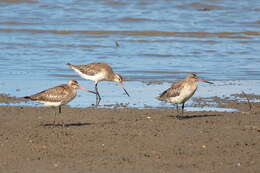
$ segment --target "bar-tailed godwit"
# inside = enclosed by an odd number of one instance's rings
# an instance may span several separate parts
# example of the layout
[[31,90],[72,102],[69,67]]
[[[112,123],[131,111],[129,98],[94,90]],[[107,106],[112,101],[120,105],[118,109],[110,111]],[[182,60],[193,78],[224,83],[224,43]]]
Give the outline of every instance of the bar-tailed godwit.
[[177,82],[172,84],[172,86],[163,92],[161,93],[159,97],[157,97],[159,100],[168,102],[173,104],[177,104],[177,113],[178,111],[178,104],[182,104],[182,114],[183,116],[184,106],[185,102],[192,97],[197,89],[197,82],[204,82],[212,84],[214,83],[198,78],[196,74],[192,73],[191,73],[187,75],[187,77]]
[[66,64],[70,67],[83,78],[89,80],[93,81],[95,82],[96,98],[96,105],[98,105],[101,99],[101,97],[98,91],[98,82],[103,81],[111,81],[118,82],[128,96],[130,96],[129,95],[125,88],[124,88],[122,76],[116,73],[114,73],[112,69],[108,64],[104,63],[96,62],[97,63],[93,63],[84,65],[75,65],[68,63]]
[[44,106],[57,107],[59,107],[59,113],[61,113],[61,106],[64,105],[72,100],[76,97],[77,93],[77,91],[75,90],[79,89],[96,94],[95,92],[88,90],[80,86],[77,81],[73,80],[69,80],[67,83],[67,84],[60,85],[40,92],[33,95],[24,97],[26,99],[30,99],[30,100],[38,102],[44,104]]

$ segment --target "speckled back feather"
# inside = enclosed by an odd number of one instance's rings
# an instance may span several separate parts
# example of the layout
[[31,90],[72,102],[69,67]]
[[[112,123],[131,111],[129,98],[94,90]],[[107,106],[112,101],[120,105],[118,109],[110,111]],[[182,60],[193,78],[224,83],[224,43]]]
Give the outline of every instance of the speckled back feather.
[[183,88],[184,87],[183,82],[184,79],[180,81],[172,84],[172,86],[163,92],[162,92],[158,98],[158,99],[163,101],[170,97],[175,97],[180,95],[180,92]]
[[68,64],[71,68],[75,68],[77,69],[82,73],[86,74],[87,75],[93,76],[100,72],[105,71],[108,73],[113,73],[113,71],[111,67],[107,64],[105,63],[96,62],[92,63],[84,65],[75,65],[68,63],[67,66]]
[[[55,102],[60,102],[60,101],[64,102],[68,101],[72,99],[76,96],[76,90],[72,88],[70,88],[67,84],[63,84],[40,92],[31,96],[28,96],[24,98],[28,98],[34,101],[38,101]],[[75,90],[74,92],[71,90]]]

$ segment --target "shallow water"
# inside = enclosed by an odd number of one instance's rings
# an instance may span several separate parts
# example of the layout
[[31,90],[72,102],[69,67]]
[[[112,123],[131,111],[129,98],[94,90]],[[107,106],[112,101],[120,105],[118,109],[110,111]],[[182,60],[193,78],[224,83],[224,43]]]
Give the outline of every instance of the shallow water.
[[[166,82],[158,84],[152,84],[136,81],[130,81],[125,83],[127,91],[131,94],[129,98],[120,87],[114,83],[110,82],[103,82],[99,84],[99,89],[102,99],[100,103],[100,108],[122,108],[126,107],[133,108],[161,108],[166,107],[175,109],[175,106],[158,100],[156,98],[161,92],[170,87],[171,83]],[[234,109],[217,108],[217,104],[211,99],[216,96],[227,99],[235,100],[237,102],[246,100],[232,95],[244,92],[248,94],[257,93],[260,87],[260,80],[252,80],[250,81],[215,81],[214,85],[205,84],[203,83],[199,84],[198,90],[191,99],[186,102],[185,106],[185,110],[190,111],[197,111],[201,110],[214,111],[238,111]],[[37,82],[37,86],[33,84],[36,82],[33,80],[29,80],[25,83],[20,80],[10,80],[7,88],[5,83],[0,83],[0,88],[5,88],[6,93],[11,93],[10,96],[22,97],[26,95],[29,95],[65,82],[64,80],[52,81],[48,81],[48,83],[44,80]],[[95,103],[95,95],[79,90],[78,95],[71,103],[67,104],[72,107],[92,107]],[[79,78],[79,82],[86,88],[93,90],[95,85],[91,82]],[[39,106],[41,105],[34,102],[28,101],[29,102],[24,102],[12,104],[12,105],[33,106]],[[209,101],[207,105],[197,105],[197,99],[203,99]],[[17,83],[22,83],[23,87],[21,90]],[[260,100],[255,99],[250,101],[260,102]]]
[[[185,77],[187,72],[197,72],[200,77],[217,82],[219,87],[229,81],[242,84],[245,88],[240,88],[241,84],[231,85],[227,90],[227,96],[233,93],[233,87],[245,91],[249,88],[255,88],[254,93],[259,95],[260,63],[260,29],[260,1],[255,0],[247,1],[239,0],[235,1],[227,0],[220,0],[216,1],[206,0],[199,3],[191,0],[175,1],[162,0],[158,1],[138,0],[129,1],[101,0],[54,1],[46,0],[0,0],[0,75],[1,83],[0,87],[1,93],[7,93],[13,96],[28,95],[46,88],[65,82],[70,79],[75,79],[93,89],[93,83],[82,80],[70,69],[64,64],[68,62],[76,64],[85,64],[95,61],[100,61],[108,63],[113,67],[115,71],[123,75],[126,80],[127,87],[132,97],[122,96],[122,91],[112,83],[100,84],[103,96],[102,105],[109,105],[117,103],[137,107],[160,107],[162,103],[153,98],[168,87],[170,82]],[[81,92],[79,97],[69,105],[74,106],[90,106],[95,100],[94,96],[87,96]],[[194,97],[223,96],[222,91],[215,90],[206,94],[199,89]],[[155,81],[163,82],[163,85],[147,85],[142,82],[153,82]],[[210,86],[202,84],[205,90],[211,90]],[[119,44],[119,48],[115,45],[116,40]]]

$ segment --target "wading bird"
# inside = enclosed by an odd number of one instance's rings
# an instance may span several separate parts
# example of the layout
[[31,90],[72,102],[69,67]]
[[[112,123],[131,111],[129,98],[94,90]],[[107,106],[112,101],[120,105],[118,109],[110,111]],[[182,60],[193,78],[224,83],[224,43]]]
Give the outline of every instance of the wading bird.
[[129,95],[125,88],[124,88],[122,76],[116,73],[114,73],[112,69],[108,64],[104,63],[96,62],[97,63],[93,63],[84,65],[75,65],[68,63],[66,64],[71,68],[83,78],[87,80],[90,80],[95,82],[96,100],[96,106],[99,105],[100,101],[101,101],[101,97],[98,91],[98,82],[103,81],[111,81],[118,82],[128,96],[130,96]]
[[[40,92],[33,95],[24,97],[26,99],[30,99],[30,100],[38,102],[44,104],[44,106],[53,107],[59,107],[59,113],[61,113],[61,106],[64,105],[72,100],[76,97],[77,93],[76,89],[80,89],[91,93],[96,94],[96,93],[87,89],[83,88],[79,85],[77,81],[73,80],[69,80],[67,83],[67,84],[60,85]],[[56,117],[56,112],[55,115]],[[55,119],[54,122],[55,124]]]
[[211,82],[198,78],[196,74],[192,73],[191,73],[187,75],[187,77],[177,82],[172,84],[172,86],[160,94],[159,98],[158,96],[157,98],[162,101],[168,102],[173,104],[177,104],[177,113],[178,111],[178,104],[182,104],[182,114],[183,116],[184,106],[185,102],[192,97],[195,92],[197,89],[197,82],[205,82],[210,84],[214,84]]

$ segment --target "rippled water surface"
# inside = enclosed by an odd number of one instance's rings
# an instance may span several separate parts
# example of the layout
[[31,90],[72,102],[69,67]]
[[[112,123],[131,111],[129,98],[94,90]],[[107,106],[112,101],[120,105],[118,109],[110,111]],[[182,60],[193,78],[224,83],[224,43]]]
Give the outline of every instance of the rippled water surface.
[[[108,63],[127,80],[127,87],[130,91],[140,87],[138,91],[132,91],[132,96],[136,94],[140,97],[131,97],[129,101],[114,84],[108,83],[100,84],[104,89],[102,104],[123,103],[138,107],[142,107],[146,105],[157,107],[160,103],[148,97],[156,95],[169,86],[167,83],[160,85],[152,85],[153,90],[145,89],[150,87],[142,82],[170,82],[185,77],[187,72],[197,72],[200,77],[219,82],[232,81],[254,81],[252,86],[243,85],[246,92],[250,88],[259,88],[260,70],[260,0],[254,0],[247,1],[241,0],[205,0],[201,1],[183,0],[179,1],[161,0],[77,0],[58,1],[48,0],[0,0],[0,65],[1,93],[5,93],[22,96],[65,82],[70,79],[75,79],[90,89],[94,89],[93,82],[86,83],[64,64],[69,62],[76,64],[85,64],[95,61],[99,61]],[[95,101],[94,97],[81,95],[83,99],[77,99],[75,106],[81,101],[86,100],[87,106]],[[215,95],[222,95],[221,91]],[[207,91],[207,85],[203,85]]]

